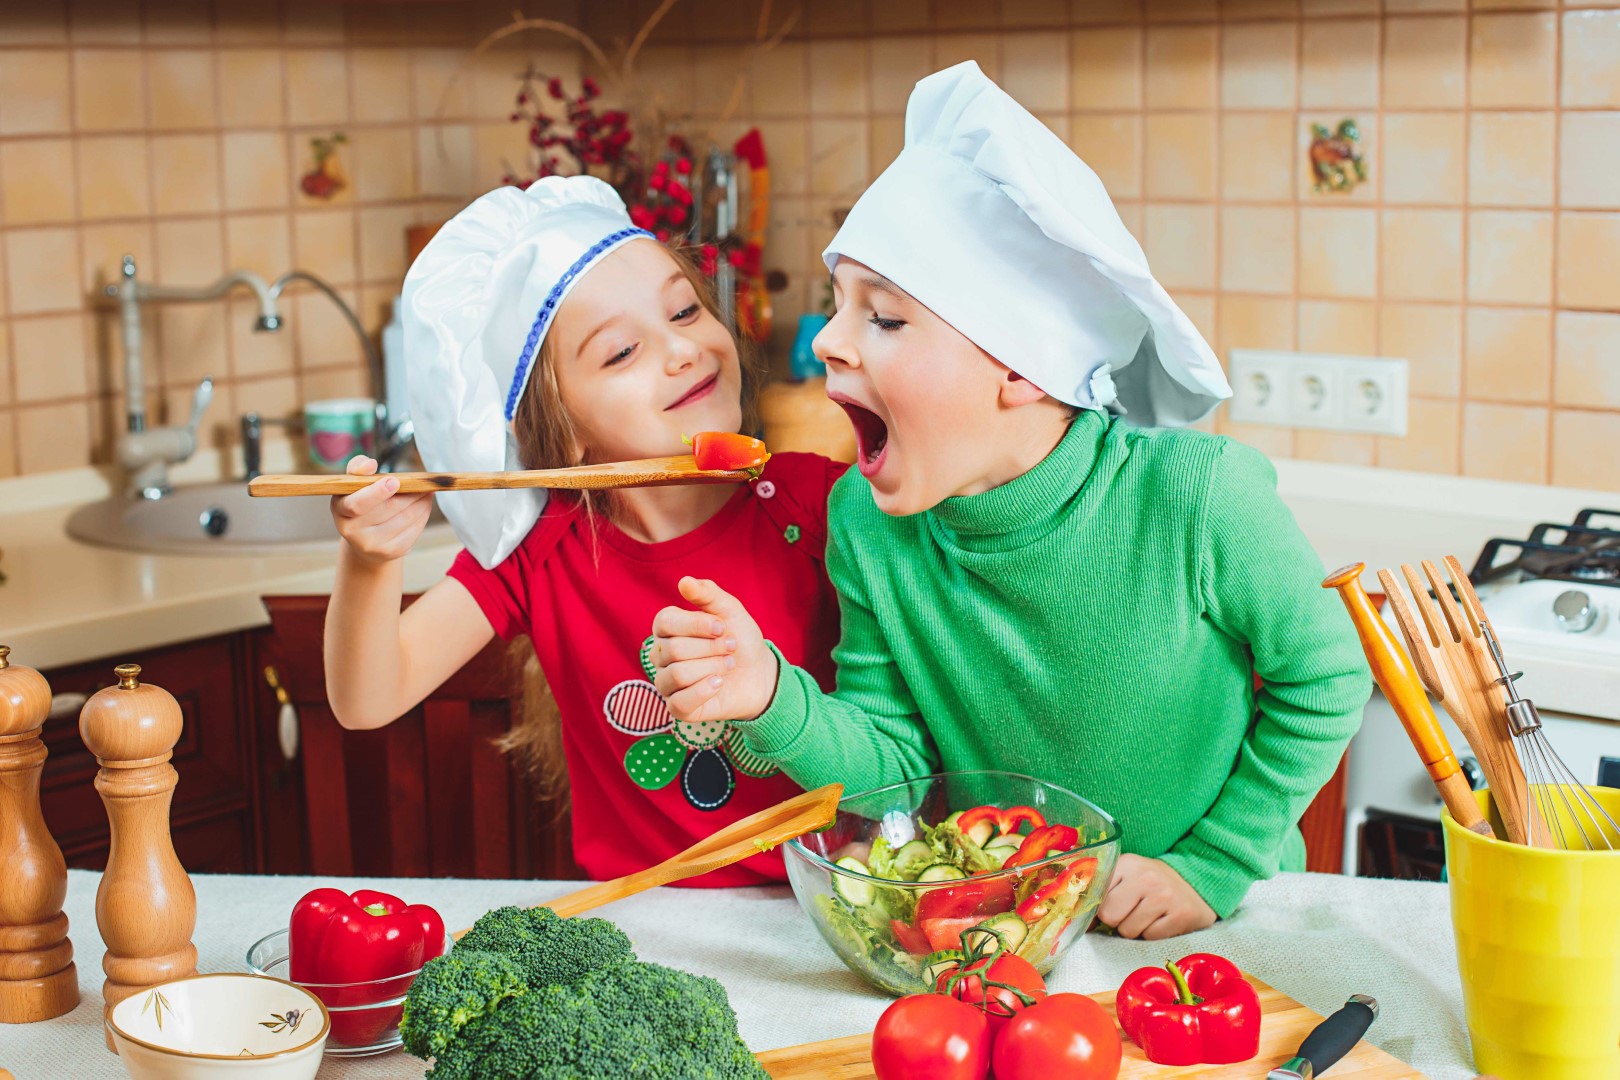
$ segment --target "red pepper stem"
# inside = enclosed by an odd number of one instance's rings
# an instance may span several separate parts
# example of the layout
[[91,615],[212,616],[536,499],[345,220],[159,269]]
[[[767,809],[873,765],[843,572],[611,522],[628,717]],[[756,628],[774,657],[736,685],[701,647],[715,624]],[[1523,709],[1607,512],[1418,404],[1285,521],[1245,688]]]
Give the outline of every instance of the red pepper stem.
[[1177,988],[1178,1000],[1179,1005],[1194,1005],[1201,1004],[1203,999],[1192,992],[1184,974],[1173,961],[1167,961],[1166,967]]
[[363,907],[361,910],[372,916],[381,916],[389,914],[386,908],[381,904],[372,904]]

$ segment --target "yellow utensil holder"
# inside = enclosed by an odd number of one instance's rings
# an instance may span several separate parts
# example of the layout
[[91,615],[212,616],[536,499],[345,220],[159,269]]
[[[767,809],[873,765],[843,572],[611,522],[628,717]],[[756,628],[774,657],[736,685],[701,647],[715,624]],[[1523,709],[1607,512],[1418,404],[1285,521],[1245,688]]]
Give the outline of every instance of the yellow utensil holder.
[[[1477,1071],[1509,1080],[1567,1080],[1620,1076],[1620,851],[1546,850],[1483,837],[1459,827],[1448,813],[1442,813],[1451,906],[1467,1023]],[[1620,819],[1620,789],[1588,788],[1610,815]],[[1482,808],[1502,836],[1500,821],[1492,814],[1488,792],[1476,792]],[[1610,832],[1608,840],[1620,847],[1620,837]]]

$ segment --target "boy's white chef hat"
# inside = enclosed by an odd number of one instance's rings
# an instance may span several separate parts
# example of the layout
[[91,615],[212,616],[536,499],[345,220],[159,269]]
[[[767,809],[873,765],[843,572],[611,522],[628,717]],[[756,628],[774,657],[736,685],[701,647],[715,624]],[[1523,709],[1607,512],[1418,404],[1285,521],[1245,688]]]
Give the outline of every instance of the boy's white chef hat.
[[[523,468],[509,425],[553,318],[574,284],[599,260],[630,239],[652,235],[632,224],[621,199],[607,183],[591,177],[547,177],[522,190],[505,186],[481,196],[443,226],[414,262],[404,280],[402,310],[410,410],[421,460],[430,471],[503,471]],[[493,568],[510,554],[534,526],[547,500],[544,490],[442,493],[436,499],[461,540],[484,568]]]
[[904,150],[859,199],[822,257],[831,271],[841,256],[856,260],[889,279],[982,348],[1057,399],[1091,410],[1115,406],[1141,425],[1180,425],[1200,419],[1232,392],[1215,356],[1196,328],[1152,276],[1141,247],[1125,227],[1098,176],[1061,140],[968,60],[917,82],[907,107]]

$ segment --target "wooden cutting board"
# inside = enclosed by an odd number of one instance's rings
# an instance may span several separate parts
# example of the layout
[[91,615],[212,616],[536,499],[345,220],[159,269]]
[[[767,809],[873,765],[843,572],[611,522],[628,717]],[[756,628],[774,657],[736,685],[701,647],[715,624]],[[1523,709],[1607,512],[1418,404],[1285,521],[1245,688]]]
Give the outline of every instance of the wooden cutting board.
[[[1245,976],[1258,990],[1263,1012],[1259,1055],[1247,1062],[1229,1065],[1167,1067],[1148,1062],[1136,1045],[1125,1039],[1120,1080],[1164,1080],[1171,1077],[1197,1080],[1262,1080],[1270,1069],[1289,1060],[1308,1034],[1323,1017],[1251,976]],[[871,1034],[858,1035],[762,1052],[755,1056],[775,1080],[876,1080],[870,1057]],[[1390,1080],[1425,1077],[1418,1071],[1364,1040],[1326,1074],[1333,1080]],[[1090,995],[1114,1015],[1113,991]]]

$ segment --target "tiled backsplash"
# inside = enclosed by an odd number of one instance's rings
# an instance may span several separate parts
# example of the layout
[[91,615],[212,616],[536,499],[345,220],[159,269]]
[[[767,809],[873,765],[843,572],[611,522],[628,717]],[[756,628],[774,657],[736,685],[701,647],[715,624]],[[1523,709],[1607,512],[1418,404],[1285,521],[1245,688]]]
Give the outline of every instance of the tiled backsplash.
[[[329,280],[375,332],[386,321],[404,271],[406,227],[447,217],[476,194],[501,182],[504,158],[521,160],[525,133],[507,120],[519,73],[529,58],[565,73],[578,70],[577,50],[563,38],[530,39],[530,49],[493,49],[461,69],[480,36],[510,20],[511,3],[456,2],[344,5],[318,0],[5,0],[0,5],[0,477],[107,461],[123,423],[122,358],[115,314],[95,300],[101,285],[116,278],[123,253],[134,254],[142,281],[174,285],[205,285],[229,268],[246,268],[271,279],[296,266]],[[287,327],[275,335],[252,332],[256,303],[244,290],[227,302],[149,305],[145,342],[148,408],[183,423],[198,379],[213,374],[217,391],[206,422],[211,442],[230,442],[240,413],[290,414],[305,400],[368,392],[369,378],[357,340],[327,299],[294,285],[282,302]],[[349,185],[328,202],[304,195],[297,180],[313,163],[310,139],[341,131],[348,139],[339,156]],[[577,11],[568,3],[554,6],[571,21]]]
[[[1230,425],[1219,412],[1213,425],[1274,455],[1620,490],[1620,4],[1474,0],[771,0],[762,20],[768,34],[794,20],[780,44],[755,47],[763,0],[679,0],[651,38],[635,70],[664,112],[728,142],[756,123],[765,135],[774,192],[766,263],[790,271],[788,292],[776,296],[778,355],[798,313],[821,303],[818,255],[833,218],[899,150],[909,86],[931,70],[971,57],[1080,151],[1106,182],[1160,277],[1221,353],[1242,346],[1384,354],[1411,360],[1411,435],[1402,439]],[[9,3],[0,9],[0,477],[104,460],[119,423],[119,358],[110,320],[88,298],[130,250],[148,281],[200,283],[235,265],[273,275],[296,264],[330,277],[374,328],[382,323],[403,271],[405,226],[441,218],[494,182],[522,150],[522,131],[505,119],[523,60],[566,73],[582,53],[555,37],[477,59],[440,108],[441,90],[481,34],[506,22],[513,7],[579,24],[612,52],[631,37],[657,0],[357,4],[175,0]],[[303,399],[362,390],[362,358],[324,300],[301,296],[280,336],[251,334],[250,302],[156,308],[151,331],[154,393],[176,416],[203,373],[221,380],[213,419],[225,435],[240,411],[289,412]],[[1347,195],[1313,195],[1305,161],[1310,124],[1357,120],[1369,180]],[[343,130],[349,188],[328,205],[297,191],[312,137]]]

